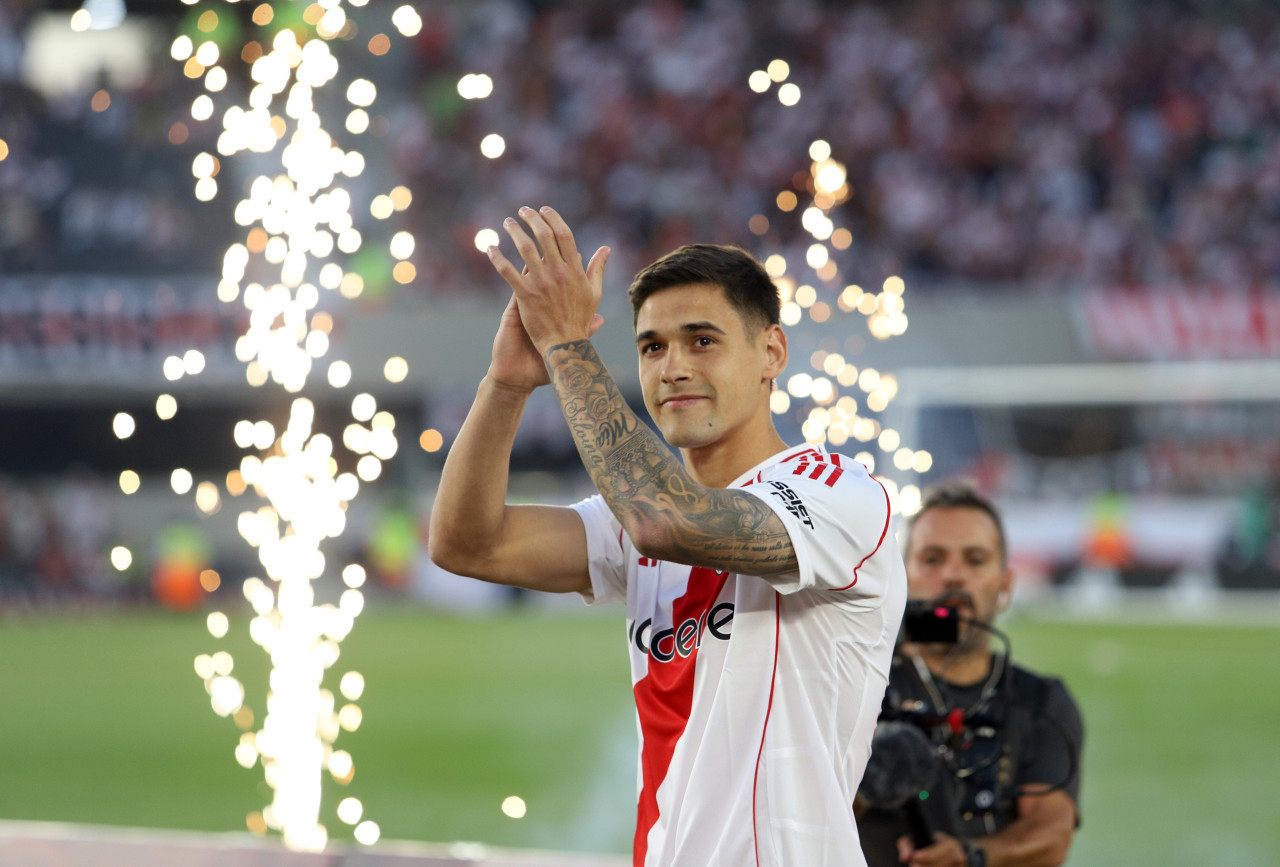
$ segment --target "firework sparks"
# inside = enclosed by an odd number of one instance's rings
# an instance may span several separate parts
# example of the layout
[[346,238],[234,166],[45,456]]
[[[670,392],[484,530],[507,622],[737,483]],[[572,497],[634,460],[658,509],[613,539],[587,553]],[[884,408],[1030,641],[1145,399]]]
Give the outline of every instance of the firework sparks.
[[[800,225],[813,240],[804,251],[803,266],[817,278],[816,285],[798,282],[792,264],[778,252],[766,257],[763,265],[780,290],[782,324],[794,327],[806,317],[818,324],[832,323],[834,314],[862,314],[871,335],[880,341],[904,334],[909,324],[904,302],[905,282],[896,274],[884,280],[879,292],[868,291],[853,283],[842,287],[838,254],[852,246],[852,232],[837,225],[831,214],[853,195],[845,165],[834,159],[831,143],[820,138],[809,145],[810,166],[804,184],[778,192],[774,203],[782,214],[799,213]],[[794,373],[771,397],[770,406],[775,414],[801,413],[801,431],[808,443],[827,443],[838,448],[852,442],[869,445],[854,456],[875,474],[878,463],[908,474],[924,474],[932,468],[932,454],[902,446],[900,434],[875,417],[885,412],[898,392],[897,377],[871,368],[859,368],[840,353],[818,350],[809,359],[813,372]],[[777,95],[782,104],[792,106],[800,100],[800,88],[788,80],[792,70],[787,62],[778,58],[749,76],[748,87],[761,95],[780,84]],[[894,510],[910,515],[919,507],[921,492],[915,483],[900,485],[881,473],[875,477],[886,487]],[[753,234],[767,236],[772,224],[768,215],[756,214],[747,223]],[[883,456],[879,462],[870,449],[874,447]],[[802,207],[801,196],[809,196],[809,204]],[[859,397],[847,392],[857,389]]]
[[[270,689],[259,729],[229,653],[201,654],[194,663],[217,714],[233,718],[242,732],[234,751],[235,760],[247,769],[260,765],[274,794],[270,804],[246,817],[251,832],[279,831],[288,848],[320,852],[329,838],[320,814],[324,776],[348,786],[356,773],[352,755],[333,746],[342,731],[354,731],[362,724],[363,675],[350,669],[341,675],[342,703],[323,683],[340,658],[340,645],[364,607],[364,570],[356,563],[340,568],[345,587],[337,604],[319,602],[315,584],[330,568],[320,546],[345,531],[347,505],[398,451],[394,418],[368,394],[357,395],[342,443],[355,460],[354,472],[341,472],[332,439],[314,430],[315,405],[299,393],[330,351],[333,316],[320,309],[326,292],[356,299],[365,281],[330,257],[357,253],[365,243],[356,221],[357,205],[343,183],[364,173],[366,157],[331,133],[318,106],[342,103],[325,97],[327,88],[343,93],[346,105],[338,119],[346,142],[368,131],[379,88],[366,77],[342,83],[336,48],[356,33],[346,7],[366,6],[365,0],[321,0],[305,8],[299,21],[267,2],[255,7],[251,20],[259,29],[238,53],[221,51],[213,36],[220,26],[219,11],[210,7],[195,17],[195,31],[176,36],[169,52],[189,79],[202,79],[204,91],[191,102],[192,121],[220,123],[215,153],[200,152],[192,159],[193,195],[203,202],[219,196],[223,162],[245,154],[278,155],[280,170],[251,178],[233,216],[247,235],[226,249],[216,295],[222,303],[243,305],[249,325],[234,345],[251,387],[274,385],[293,396],[283,431],[264,420],[241,420],[234,429],[235,444],[248,452],[226,476],[225,493],[236,498],[251,489],[265,502],[259,508],[240,511],[235,522],[242,538],[257,551],[265,576],[245,579],[242,590],[254,612],[248,634],[271,658]],[[178,468],[170,478],[174,491],[186,495],[194,485],[196,508],[211,515],[224,504],[220,487]],[[363,845],[377,842],[381,831],[357,798],[346,796],[334,814]],[[245,104],[218,108],[214,98],[227,90],[226,61],[247,63],[251,86]],[[398,282],[413,280],[414,236],[396,231],[388,249]],[[400,185],[360,208],[379,221],[407,208],[413,195]],[[193,350],[164,361],[163,374],[171,381],[201,373],[206,359]],[[406,37],[420,32],[422,20],[410,6],[400,6],[386,22]],[[352,382],[351,365],[335,358],[324,368],[328,385],[339,390]],[[487,76],[471,75],[461,85],[471,98],[485,98],[494,86]],[[389,382],[402,382],[410,373],[404,358],[391,357],[382,371]],[[213,638],[225,637],[231,624],[224,612],[212,612],[206,624]],[[176,399],[161,394],[155,408],[162,421],[177,414]],[[367,41],[369,53],[380,57],[390,50],[389,38],[380,32]],[[200,581],[206,592],[217,589],[221,579],[210,570]],[[132,433],[132,419],[116,420],[117,436]],[[120,476],[125,493],[138,489],[136,476]],[[169,138],[177,145],[188,140],[186,124]]]

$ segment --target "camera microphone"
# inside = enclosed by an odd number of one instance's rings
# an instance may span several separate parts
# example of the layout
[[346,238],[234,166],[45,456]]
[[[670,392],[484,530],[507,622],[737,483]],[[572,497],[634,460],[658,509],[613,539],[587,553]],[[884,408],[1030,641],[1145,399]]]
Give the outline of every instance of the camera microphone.
[[872,749],[858,793],[870,806],[883,809],[901,809],[916,847],[923,848],[932,845],[934,838],[932,828],[921,807],[921,799],[928,797],[930,788],[937,778],[938,758],[933,746],[919,728],[908,723],[882,720],[876,727],[872,743]]

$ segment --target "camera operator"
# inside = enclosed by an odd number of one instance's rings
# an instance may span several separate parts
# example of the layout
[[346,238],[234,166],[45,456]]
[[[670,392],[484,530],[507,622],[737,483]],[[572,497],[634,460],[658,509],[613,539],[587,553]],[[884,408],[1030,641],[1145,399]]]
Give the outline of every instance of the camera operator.
[[[990,622],[1008,605],[1012,581],[1001,519],[993,505],[966,483],[952,483],[929,490],[909,526],[905,550],[910,599],[902,638],[896,650],[872,756],[854,809],[869,866],[908,864],[917,867],[1028,867],[1063,864],[1078,821],[1079,761],[1084,729],[1077,705],[1059,680],[1036,674],[1011,662],[1007,639]],[[1005,645],[994,653],[990,646],[993,634]]]

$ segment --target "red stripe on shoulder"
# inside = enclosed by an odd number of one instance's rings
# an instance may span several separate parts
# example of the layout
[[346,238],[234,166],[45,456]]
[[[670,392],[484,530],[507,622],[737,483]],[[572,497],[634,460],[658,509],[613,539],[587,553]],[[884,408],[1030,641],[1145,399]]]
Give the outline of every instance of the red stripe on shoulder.
[[832,592],[838,592],[853,588],[857,584],[859,568],[878,551],[887,535],[891,518],[891,507],[888,494],[882,483],[873,477],[872,478],[881,488],[885,498],[886,516],[881,535],[874,549],[862,559],[853,571],[853,581],[844,587],[836,588],[827,588]]

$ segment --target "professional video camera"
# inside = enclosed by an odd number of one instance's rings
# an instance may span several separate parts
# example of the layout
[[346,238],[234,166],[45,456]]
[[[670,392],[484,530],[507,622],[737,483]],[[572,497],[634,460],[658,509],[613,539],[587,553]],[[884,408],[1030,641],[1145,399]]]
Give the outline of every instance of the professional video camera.
[[[857,793],[863,809],[899,812],[916,847],[921,848],[931,845],[938,830],[956,836],[955,812],[943,749],[932,742],[929,720],[910,711],[887,707],[876,727],[870,757]],[[920,600],[908,601],[902,624],[902,638],[911,643],[952,644],[958,642],[960,618],[957,608]]]
[[[927,700],[935,681],[921,660],[903,652],[901,642],[892,662],[899,682],[919,685],[919,691],[896,689],[892,678],[872,744],[872,752],[857,795],[862,817],[876,821],[859,821],[870,865],[877,867],[872,852],[895,851],[894,841],[903,833],[909,833],[917,849],[933,844],[935,831],[961,837],[990,833],[994,827],[975,832],[970,814],[998,808],[997,799],[1015,799],[1023,793],[1015,787],[997,783],[1010,733],[1011,708],[1022,704],[1009,692],[1011,647],[1007,636],[984,621],[964,616],[944,597],[934,600],[909,601],[903,619],[901,641],[918,645],[955,645],[960,639],[962,626],[987,631],[1003,644],[1003,653],[997,653],[990,676],[977,689],[977,699],[962,707],[946,707],[940,700]],[[1066,786],[1075,777],[1078,757],[1072,754],[1068,777],[1052,789]],[[1042,718],[1068,741],[1055,720]],[[973,803],[974,786],[978,781],[979,803]]]

